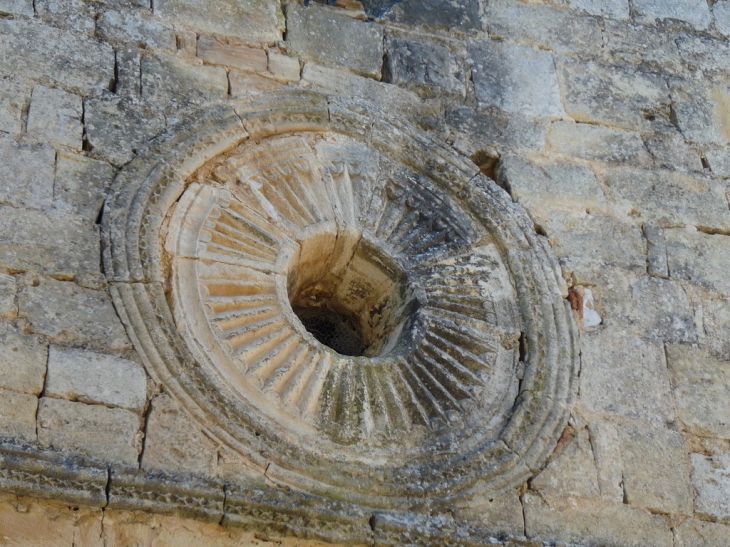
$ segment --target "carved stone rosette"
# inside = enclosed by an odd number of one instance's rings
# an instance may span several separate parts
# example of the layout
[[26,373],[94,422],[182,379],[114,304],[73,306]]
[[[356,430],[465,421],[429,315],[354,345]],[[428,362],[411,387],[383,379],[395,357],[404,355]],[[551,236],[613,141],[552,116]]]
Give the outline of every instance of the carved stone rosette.
[[211,435],[275,482],[302,491],[372,507],[397,508],[444,505],[475,494],[489,494],[527,479],[545,462],[565,426],[578,364],[574,325],[558,267],[524,211],[465,158],[406,123],[384,116],[365,103],[298,92],[275,94],[204,111],[192,122],[169,131],[121,171],[104,214],[105,265],[116,307],[149,371]]

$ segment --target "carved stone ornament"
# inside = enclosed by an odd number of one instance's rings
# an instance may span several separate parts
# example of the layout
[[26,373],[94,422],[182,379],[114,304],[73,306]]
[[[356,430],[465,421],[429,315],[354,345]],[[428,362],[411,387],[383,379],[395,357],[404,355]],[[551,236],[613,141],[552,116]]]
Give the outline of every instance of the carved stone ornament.
[[211,436],[275,482],[299,491],[375,508],[439,507],[476,494],[489,494],[527,479],[547,460],[565,425],[578,364],[574,326],[559,268],[525,212],[468,160],[407,123],[383,115],[367,104],[309,93],[279,93],[200,112],[195,121],[171,129],[123,169],[104,213],[105,267],[117,309],[150,373]]

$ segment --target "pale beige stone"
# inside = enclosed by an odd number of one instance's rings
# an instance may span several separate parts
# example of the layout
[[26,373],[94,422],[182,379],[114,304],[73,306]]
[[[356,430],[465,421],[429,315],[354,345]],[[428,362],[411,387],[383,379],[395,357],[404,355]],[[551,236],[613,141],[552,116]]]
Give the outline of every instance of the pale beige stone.
[[719,81],[691,80],[677,80],[670,81],[673,101],[672,110],[675,122],[686,139],[701,146],[714,145],[726,145],[730,140],[730,121],[726,113],[730,107],[730,86]]
[[31,86],[19,78],[8,77],[0,78],[0,131],[16,135],[20,134],[23,128],[22,117],[26,104],[30,99]]
[[17,289],[17,284],[14,277],[0,272],[0,318],[9,319],[15,317],[17,314],[17,305],[15,300]]
[[108,10],[103,10],[97,20],[97,32],[105,39],[110,42],[131,43],[146,48],[172,50],[176,50],[176,40],[173,26],[162,22],[156,18],[140,12],[132,12]]
[[488,498],[474,498],[462,507],[455,507],[453,511],[455,517],[464,519],[488,530],[492,534],[496,535],[511,534],[520,536],[524,533],[524,523],[522,507],[518,493],[514,490],[508,490]]
[[75,154],[59,153],[57,157],[54,193],[54,206],[59,209],[79,216],[88,224],[96,223],[109,187],[116,171],[109,163],[92,159],[85,156]]
[[34,442],[36,439],[36,414],[38,406],[38,398],[32,395],[17,393],[0,389],[0,438],[13,440],[23,442]]
[[299,81],[301,69],[299,59],[269,49],[268,56],[268,69],[276,80],[286,83]]
[[51,205],[52,201],[55,157],[55,151],[50,146],[40,143],[21,142],[0,136],[0,202],[35,208],[43,208]]
[[80,151],[82,147],[82,102],[79,96],[61,90],[38,85],[33,89],[28,117],[28,133],[52,144],[69,147],[73,150]]
[[283,85],[276,81],[269,78],[252,73],[231,70],[228,75],[230,84],[230,94],[234,98],[253,96],[281,89]]
[[730,278],[727,273],[730,269],[730,237],[723,235],[711,235],[690,229],[681,229],[667,230],[665,236],[667,247],[669,269],[672,277],[692,282],[714,291],[730,296]]
[[617,426],[612,422],[606,420],[594,419],[589,423],[590,440],[596,464],[599,489],[602,498],[616,502],[623,502],[623,467]]
[[107,463],[136,467],[143,435],[140,429],[140,417],[129,411],[118,408],[109,408],[99,405],[89,405],[82,403],[44,397],[39,400],[38,417],[38,440],[41,445],[66,453],[82,455]]
[[687,519],[678,527],[674,529],[675,539],[675,547],[717,547],[723,545],[730,545],[730,526],[716,523],[703,521],[695,519]]
[[642,134],[645,143],[655,162],[656,167],[663,169],[678,170],[688,172],[702,172],[704,168],[701,154],[695,145],[688,143],[676,127],[666,122],[655,122],[653,131]]
[[0,323],[0,388],[16,391],[33,395],[39,395],[43,389],[47,358],[47,348],[40,338],[23,333],[11,325],[4,323]]
[[52,345],[49,349],[48,367],[44,394],[47,396],[80,401],[86,403],[116,406],[139,412],[143,410],[146,400],[147,380],[142,366],[132,361],[109,355],[72,348],[66,348]]
[[147,100],[153,101],[163,105],[170,101],[181,103],[198,103],[205,100],[220,99],[226,96],[228,91],[228,81],[225,69],[221,67],[191,65],[175,56],[159,53],[142,57],[142,97]]
[[692,474],[691,472],[692,485],[697,493],[694,501],[696,514],[702,517],[721,521],[730,524],[730,454],[720,452],[709,455],[697,454],[691,454]]
[[253,48],[238,44],[229,44],[207,36],[200,36],[197,41],[197,56],[205,62],[209,64],[221,65],[234,68],[256,72],[263,72],[267,71],[268,63],[266,51],[258,48]]
[[621,130],[594,124],[578,123],[560,120],[551,124],[547,136],[547,144],[554,153],[590,160],[597,160],[609,162],[627,162],[633,165],[651,165],[651,158],[639,132]]

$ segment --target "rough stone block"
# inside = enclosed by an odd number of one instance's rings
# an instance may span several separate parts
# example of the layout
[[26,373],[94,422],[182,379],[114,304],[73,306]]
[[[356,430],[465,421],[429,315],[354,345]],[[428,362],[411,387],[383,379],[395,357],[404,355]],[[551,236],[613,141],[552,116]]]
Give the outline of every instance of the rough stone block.
[[22,272],[31,270],[44,272],[68,279],[80,277],[100,275],[100,254],[98,226],[91,226],[83,223],[74,218],[51,211],[47,213],[26,209],[17,209],[5,206],[0,208],[0,233],[4,234],[0,242],[0,267],[4,267],[12,271]]
[[87,223],[95,223],[98,217],[106,195],[106,191],[111,183],[116,171],[110,164],[83,156],[74,154],[57,154],[56,178],[54,192],[54,206],[59,209],[79,216]]
[[34,16],[32,0],[0,0],[0,14],[12,15]]
[[200,36],[197,41],[197,56],[205,62],[211,64],[221,65],[239,69],[257,72],[266,72],[268,64],[267,55],[265,50],[256,48],[252,48],[242,45],[225,43],[210,37],[204,36]]
[[654,123],[653,131],[644,134],[644,141],[655,162],[655,166],[662,169],[680,170],[687,172],[702,172],[704,168],[700,153],[687,142],[682,134],[672,125],[666,122]]
[[598,485],[602,498],[618,502],[623,502],[623,467],[617,426],[613,423],[605,420],[595,419],[589,423],[590,441],[596,464]]
[[497,107],[508,112],[514,112],[529,116],[560,116],[564,115],[553,57],[549,52],[524,46],[488,41],[472,42],[469,48],[469,54],[473,62],[473,72],[474,90],[480,105]]
[[28,117],[28,133],[55,145],[66,146],[74,150],[80,151],[82,147],[82,139],[83,129],[81,120],[83,112],[82,101],[79,96],[57,89],[49,88],[39,85],[33,89]]
[[715,520],[726,522],[730,521],[730,454],[719,452],[711,455],[691,454],[692,474],[692,485],[697,493],[695,500],[695,512],[698,516]]
[[701,71],[708,80],[718,80],[713,77],[727,78],[730,74],[730,44],[725,40],[716,40],[708,37],[683,34],[675,38],[679,54],[689,71],[694,72]]
[[672,111],[674,120],[686,139],[700,145],[719,145],[723,146],[730,142],[730,118],[726,115],[730,108],[730,87],[717,83],[713,83],[678,80],[672,80],[671,87],[673,100]]
[[558,72],[562,90],[566,113],[578,122],[603,123],[629,129],[639,129],[648,128],[650,123],[645,116],[668,109],[670,103],[669,90],[665,78],[655,75],[604,67],[591,62],[585,63],[562,58],[558,64]]
[[16,135],[22,133],[22,115],[30,96],[30,85],[11,77],[0,78],[0,131]]
[[460,64],[453,52],[443,45],[389,36],[386,40],[386,56],[384,72],[384,80],[399,85],[411,86],[426,94],[433,94],[441,90],[462,95],[464,91],[464,77]]
[[651,24],[659,21],[668,19],[680,21],[688,23],[697,28],[704,29],[708,27],[711,21],[708,5],[705,0],[633,0],[634,17],[637,22]]
[[679,433],[662,428],[652,427],[642,422],[632,421],[619,425],[619,432],[623,465],[624,487],[629,504],[658,512],[687,515],[692,514],[692,495],[690,489],[690,471],[685,441]]
[[49,350],[48,365],[44,395],[92,404],[101,404],[120,407],[139,412],[143,410],[146,400],[147,381],[144,369],[138,364],[132,361],[113,356],[72,348],[66,348],[52,345]]
[[160,54],[143,56],[141,64],[142,80],[142,97],[158,104],[164,104],[169,101],[181,103],[197,103],[207,100],[220,99],[226,97],[228,90],[228,81],[225,69],[220,67],[204,66],[191,66],[176,56]]
[[128,339],[107,292],[87,289],[70,282],[64,282],[49,278],[42,278],[37,286],[24,287],[19,296],[19,315],[27,319],[31,332],[47,336],[55,343],[86,345],[91,348],[116,351],[130,347]]
[[247,97],[277,90],[283,88],[283,84],[269,78],[256,74],[231,70],[228,75],[230,84],[230,93],[233,98]]
[[141,57],[139,51],[135,48],[131,47],[121,48],[117,51],[117,71],[114,89],[116,95],[121,98],[126,99],[139,99],[141,95]]
[[17,306],[15,302],[15,298],[17,290],[17,284],[14,277],[0,272],[0,318],[7,319],[14,318],[17,314]]
[[197,0],[156,0],[154,4],[154,13],[177,27],[189,28],[204,34],[215,34],[235,37],[249,41],[273,42],[280,39],[284,21],[278,3],[267,0],[250,0],[243,2],[239,0],[229,0],[213,3]]
[[628,0],[568,0],[568,4],[571,8],[585,11],[590,14],[620,20],[625,20],[630,18],[630,13]]
[[557,121],[551,124],[547,136],[547,143],[552,152],[590,160],[598,160],[608,162],[628,162],[634,165],[644,165],[651,164],[651,158],[639,132],[621,130],[593,124],[577,123],[566,121]]
[[707,350],[689,346],[668,345],[666,349],[668,366],[679,418],[687,430],[696,435],[730,439],[730,362],[720,360],[712,356]]
[[216,473],[217,455],[217,448],[191,421],[190,417],[178,407],[168,395],[162,393],[150,402],[152,406],[147,422],[145,446],[141,462],[142,468],[149,471],[163,471],[169,473],[191,474],[208,477],[214,477]]
[[673,547],[672,533],[662,516],[621,504],[602,504],[575,506],[568,503],[555,507],[551,507],[537,495],[529,492],[523,495],[526,535],[531,538],[553,541],[560,540],[599,547]]
[[170,50],[176,50],[176,39],[173,27],[151,16],[138,12],[103,10],[97,21],[97,31],[101,37],[110,42],[130,43],[145,48],[156,48]]
[[714,174],[723,179],[726,179],[730,178],[730,146],[723,149],[705,150],[705,155],[711,170]]
[[60,28],[65,28],[84,33],[94,33],[96,25],[97,6],[81,0],[35,0],[34,2],[37,15],[43,21]]
[[673,278],[690,281],[728,296],[730,296],[730,280],[727,275],[730,270],[730,237],[723,235],[712,235],[689,229],[681,229],[667,230],[665,234],[667,244],[669,269]]
[[644,224],[644,235],[647,241],[647,273],[651,276],[665,278],[669,278],[666,244],[664,236],[664,232],[661,227],[651,224]]
[[53,82],[73,92],[85,95],[107,88],[114,77],[114,53],[111,47],[76,33],[72,33],[29,20],[13,19],[0,19],[0,73],[14,74],[46,82]]
[[522,535],[524,531],[524,523],[522,507],[518,493],[513,490],[508,490],[490,498],[473,498],[463,507],[453,507],[454,517],[476,523],[482,528],[489,530],[493,535],[501,535],[505,534]]
[[270,50],[268,53],[268,70],[274,77],[278,81],[286,83],[299,81],[301,69],[298,58],[289,56]]
[[581,341],[582,355],[581,388],[581,398],[584,405],[591,410],[596,412],[617,414],[646,419],[658,424],[663,424],[674,419],[674,412],[663,346],[661,343],[644,340],[615,328],[607,328],[600,331],[583,333]]
[[[440,0],[405,0],[396,4],[385,17],[389,21],[399,23],[409,26],[420,25],[431,27],[437,27],[462,31],[477,30],[481,29],[479,4],[478,0],[462,0],[458,2],[444,2]],[[375,10],[372,15],[379,16],[383,15],[382,10]],[[378,5],[377,1],[373,3],[374,5]]]
[[547,121],[541,118],[528,117],[517,113],[507,113],[496,108],[476,109],[468,107],[455,107],[446,109],[445,117],[447,125],[453,128],[456,137],[454,144],[457,149],[470,156],[481,149],[487,149],[495,146],[516,149],[537,150],[543,147],[545,140]]
[[306,58],[323,64],[344,66],[359,74],[380,79],[383,55],[383,28],[373,23],[358,21],[329,9],[311,9],[295,4],[288,4],[287,9],[287,41],[295,52]]
[[695,313],[698,336],[698,341],[710,349],[719,357],[726,360],[730,360],[730,299],[726,296],[689,282],[682,283]]
[[683,71],[683,65],[675,42],[676,34],[664,30],[605,18],[603,22],[604,32],[604,45],[601,56],[604,63],[622,66],[634,66],[643,72],[664,72],[675,73]]
[[716,29],[722,34],[727,37],[730,37],[730,0],[720,0],[712,4],[712,8]]
[[0,388],[33,395],[39,395],[43,388],[46,371],[47,355],[47,347],[38,337],[24,334],[13,326],[5,323],[0,323]]
[[[52,200],[55,160],[55,151],[48,144],[19,142],[9,138],[0,138],[0,201],[28,207],[41,208],[51,206]],[[0,224],[4,223],[0,218]]]
[[165,119],[162,113],[155,108],[130,98],[120,100],[115,98],[110,100],[90,100],[86,102],[86,112],[85,116],[87,136],[89,143],[92,147],[92,153],[116,165],[122,165],[127,162],[152,138],[162,132],[165,126]]
[[0,421],[0,438],[13,440],[27,443],[36,441],[36,416],[38,405],[38,398],[32,395],[17,393],[0,389],[0,416],[3,418]]
[[143,435],[140,430],[140,417],[127,410],[43,397],[39,400],[38,417],[38,440],[41,445],[66,453],[86,456],[106,463],[117,464],[136,468]]
[[675,528],[675,547],[716,547],[722,545],[730,545],[730,526],[693,519],[686,519],[679,527]]

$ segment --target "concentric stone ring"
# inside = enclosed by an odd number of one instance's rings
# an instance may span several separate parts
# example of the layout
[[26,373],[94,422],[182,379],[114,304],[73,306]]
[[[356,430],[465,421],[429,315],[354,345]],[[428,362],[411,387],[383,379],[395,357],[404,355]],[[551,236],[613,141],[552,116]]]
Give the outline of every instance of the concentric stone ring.
[[121,172],[105,215],[106,265],[117,307],[140,354],[158,381],[219,441],[239,453],[250,467],[267,468],[267,478],[294,488],[377,507],[446,503],[465,496],[495,491],[528,478],[547,459],[565,424],[577,364],[573,324],[557,268],[543,239],[536,235],[527,215],[469,161],[405,123],[379,114],[370,105],[314,94],[284,93],[199,113],[198,119],[165,134]]

